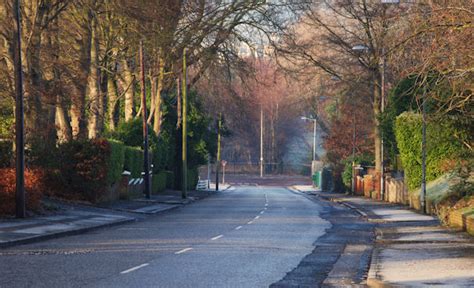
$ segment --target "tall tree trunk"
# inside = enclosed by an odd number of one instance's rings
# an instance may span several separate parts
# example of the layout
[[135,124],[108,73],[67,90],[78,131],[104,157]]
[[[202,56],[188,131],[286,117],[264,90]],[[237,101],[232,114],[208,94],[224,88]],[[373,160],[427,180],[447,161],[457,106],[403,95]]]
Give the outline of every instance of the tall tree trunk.
[[380,75],[378,71],[375,71],[374,74],[375,80],[374,78],[373,92],[374,96],[373,103],[374,123],[373,130],[374,134],[375,168],[376,172],[381,173],[381,163],[382,159],[381,150],[381,138],[380,131],[379,122],[381,99],[381,86]]
[[116,86],[114,80],[113,75],[109,75],[107,79],[107,83],[108,105],[108,128],[112,131],[116,129],[116,121],[119,103],[118,95]]
[[90,139],[97,138],[99,134],[99,117],[101,108],[100,93],[99,61],[98,54],[98,48],[97,25],[96,18],[93,16],[91,20],[91,29],[90,66],[90,70],[88,78],[88,85],[89,107],[88,130],[88,136]]
[[123,78],[122,87],[124,89],[125,99],[124,103],[125,117],[125,121],[131,121],[135,115],[134,99],[135,81],[132,69],[125,58],[121,61],[123,73],[122,78]]
[[154,118],[153,129],[156,135],[159,135],[161,130],[162,117],[161,104],[161,93],[163,88],[164,72],[164,61],[162,56],[160,56],[159,65],[159,73],[158,78],[157,89],[155,95],[155,101]]

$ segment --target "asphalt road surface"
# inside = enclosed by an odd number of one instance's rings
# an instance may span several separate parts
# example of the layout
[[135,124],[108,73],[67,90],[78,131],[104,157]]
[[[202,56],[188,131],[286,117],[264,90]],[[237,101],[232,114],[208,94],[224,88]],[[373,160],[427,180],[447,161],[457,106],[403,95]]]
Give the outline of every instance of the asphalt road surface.
[[305,256],[312,253],[315,241],[322,236],[332,225],[321,217],[323,207],[318,203],[281,187],[239,186],[162,215],[154,216],[138,222],[99,230],[80,235],[67,237],[0,250],[0,287],[266,287],[281,280],[300,263]]

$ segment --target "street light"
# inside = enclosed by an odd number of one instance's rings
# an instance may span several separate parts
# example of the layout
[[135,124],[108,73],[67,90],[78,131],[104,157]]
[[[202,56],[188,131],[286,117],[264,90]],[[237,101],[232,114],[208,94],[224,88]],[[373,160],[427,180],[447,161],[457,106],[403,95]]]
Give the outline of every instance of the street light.
[[23,94],[23,78],[22,65],[21,42],[21,20],[20,1],[16,0],[14,3],[14,11],[16,26],[15,36],[16,44],[16,50],[14,62],[15,78],[16,102],[15,114],[16,154],[16,218],[25,218],[26,214],[25,203],[24,174],[25,165],[24,162],[24,117]]
[[[382,47],[382,51],[380,67],[380,91],[381,101],[380,110],[382,114],[384,112],[385,102],[385,72],[386,56],[385,49]],[[385,189],[384,180],[384,144],[383,135],[380,131],[380,142],[381,140],[380,149],[380,196],[383,201]],[[365,45],[361,44],[358,44],[352,47],[352,51],[360,53],[367,53],[371,51],[371,49]],[[398,3],[398,1],[394,0],[382,0],[382,3]]]
[[316,161],[316,145],[317,127],[317,119],[313,118],[310,118],[303,116],[300,118],[305,121],[312,121],[314,122],[313,137],[313,153],[312,158],[313,162]]

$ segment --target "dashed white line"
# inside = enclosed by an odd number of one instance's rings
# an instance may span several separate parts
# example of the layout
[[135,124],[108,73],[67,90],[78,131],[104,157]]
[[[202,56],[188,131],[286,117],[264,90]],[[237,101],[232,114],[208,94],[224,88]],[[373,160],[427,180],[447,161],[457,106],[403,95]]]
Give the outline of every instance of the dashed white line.
[[235,228],[235,230],[239,230],[243,227],[241,226],[239,226]]
[[144,264],[139,265],[123,271],[119,273],[122,274],[126,274],[134,271],[147,266],[149,265],[148,263],[144,263]]
[[268,203],[266,203],[265,206],[266,208],[268,205]]
[[260,214],[264,214],[265,211],[261,211]]
[[253,221],[249,221],[249,222],[246,223],[248,224],[253,224]]
[[260,216],[256,216],[254,219],[256,220],[260,218]]
[[180,254],[184,253],[193,249],[194,248],[186,248],[184,249],[183,249],[179,251],[175,252],[175,254]]
[[219,239],[223,237],[225,235],[220,234],[222,235],[219,235],[215,237],[211,238],[211,240],[214,240],[212,241]]

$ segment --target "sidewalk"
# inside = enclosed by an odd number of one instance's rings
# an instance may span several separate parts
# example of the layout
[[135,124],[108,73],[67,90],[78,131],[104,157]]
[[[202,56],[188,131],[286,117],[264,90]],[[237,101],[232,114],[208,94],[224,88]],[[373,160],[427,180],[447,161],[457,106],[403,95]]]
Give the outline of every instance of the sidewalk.
[[[47,200],[51,205],[56,207],[57,211],[52,212],[50,215],[33,217],[24,219],[0,219],[0,248],[39,241],[64,236],[83,233],[94,229],[131,222],[142,218],[148,215],[162,213],[182,206],[216,193],[215,191],[188,191],[187,199],[182,199],[181,195],[181,191],[167,190],[161,194],[152,196],[151,200],[143,198],[130,200],[122,200],[111,203],[103,204],[99,207],[65,203],[53,200]],[[221,187],[220,191],[228,189],[230,185],[226,185]]]
[[367,218],[367,220],[376,224],[376,241],[367,281],[368,285],[374,287],[393,287],[408,286],[412,287],[431,286],[466,287],[474,287],[474,239],[467,234],[451,230],[441,226],[437,218],[421,214],[402,206],[360,197],[348,196],[343,194],[327,193],[303,187],[296,187],[300,192],[316,194],[320,197],[348,206]]

